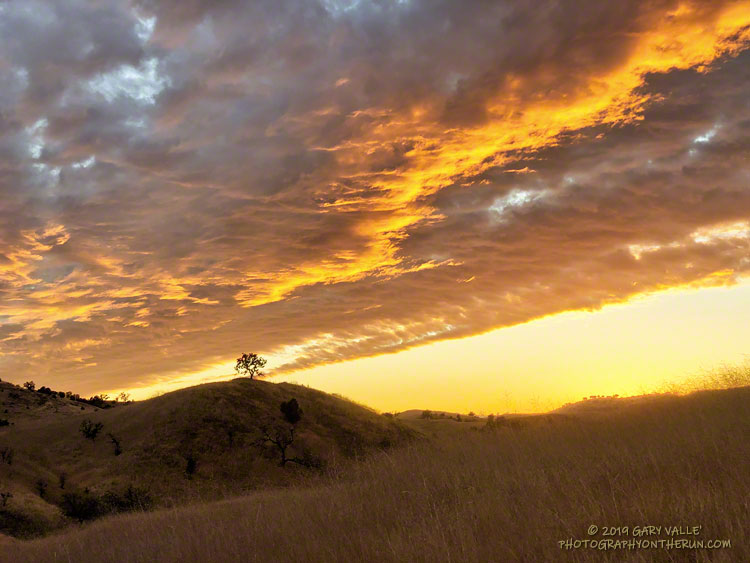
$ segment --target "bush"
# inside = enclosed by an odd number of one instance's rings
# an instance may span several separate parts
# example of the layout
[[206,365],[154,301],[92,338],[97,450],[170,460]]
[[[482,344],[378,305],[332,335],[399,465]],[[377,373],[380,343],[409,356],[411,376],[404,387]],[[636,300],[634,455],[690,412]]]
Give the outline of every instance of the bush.
[[47,490],[48,485],[47,482],[42,479],[38,479],[35,484],[35,487],[40,497],[41,498],[45,498]]
[[89,419],[85,419],[80,426],[80,431],[84,436],[86,438],[94,441],[100,432],[103,428],[103,423],[99,422],[95,423]]
[[293,398],[286,402],[281,402],[280,409],[286,421],[293,425],[297,423],[301,418],[303,412],[295,398]]
[[136,487],[131,484],[127,488],[120,492],[110,490],[102,496],[102,503],[105,509],[110,512],[121,512],[144,511],[151,509],[153,505],[153,501],[149,491],[143,488]]
[[82,523],[112,513],[139,511],[146,511],[152,508],[154,503],[149,491],[131,484],[126,488],[120,491],[112,489],[100,496],[88,490],[64,493],[60,507],[65,515]]
[[32,381],[28,381],[23,384],[23,386],[24,388],[30,391],[34,391],[36,387],[35,383]]
[[186,456],[186,466],[185,473],[190,480],[197,470],[198,461],[194,454],[191,453]]
[[76,520],[80,523],[97,518],[104,512],[104,508],[100,499],[95,495],[86,490],[82,492],[78,491],[64,493],[60,507],[65,515]]
[[114,447],[114,454],[115,456],[119,456],[122,452],[121,444],[119,439],[113,434],[108,432],[108,436]]

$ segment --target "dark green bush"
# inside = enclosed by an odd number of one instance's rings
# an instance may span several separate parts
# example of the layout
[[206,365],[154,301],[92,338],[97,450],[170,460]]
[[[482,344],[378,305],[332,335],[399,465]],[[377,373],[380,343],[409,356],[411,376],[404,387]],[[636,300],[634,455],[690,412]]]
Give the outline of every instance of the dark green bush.
[[105,512],[101,499],[87,490],[85,491],[75,491],[64,493],[60,507],[65,515],[76,520],[80,523],[97,518]]

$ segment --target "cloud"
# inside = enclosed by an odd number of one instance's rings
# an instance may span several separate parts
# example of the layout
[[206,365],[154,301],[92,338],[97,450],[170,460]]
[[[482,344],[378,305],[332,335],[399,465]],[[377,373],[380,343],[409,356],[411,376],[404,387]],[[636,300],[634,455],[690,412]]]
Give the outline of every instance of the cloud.
[[748,80],[750,8],[739,2],[592,2],[584,9],[566,2],[502,3],[408,2],[112,2],[4,3],[0,9],[0,352],[8,373],[33,372],[82,391],[138,385],[224,361],[247,349],[279,356],[283,370],[393,351],[440,339],[465,336],[570,309],[595,308],[641,293],[686,284],[728,284],[748,269]]

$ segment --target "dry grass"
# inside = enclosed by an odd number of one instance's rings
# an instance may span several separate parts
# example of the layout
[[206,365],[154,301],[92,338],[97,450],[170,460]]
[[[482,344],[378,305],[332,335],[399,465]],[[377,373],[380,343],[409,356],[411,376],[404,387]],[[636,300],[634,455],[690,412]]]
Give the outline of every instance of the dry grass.
[[[259,437],[259,424],[264,421],[278,422],[281,418],[280,403],[293,397],[298,399],[304,412],[289,454],[297,456],[306,450],[336,468],[369,451],[410,439],[413,435],[404,426],[363,407],[316,390],[294,385],[237,379],[179,390],[156,398],[108,409],[65,409],[67,399],[43,404],[37,405],[37,394],[7,386],[19,399],[0,392],[0,407],[10,409],[13,426],[0,427],[0,449],[10,448],[15,452],[12,465],[0,463],[0,491],[11,491],[14,495],[8,504],[8,509],[21,510],[37,522],[32,531],[42,533],[65,524],[56,506],[66,492],[88,488],[98,494],[132,485],[147,489],[162,508],[186,502],[215,500],[261,488],[285,486],[310,482],[310,471],[292,467],[279,470],[277,453],[273,449],[263,452],[253,445]],[[101,435],[93,442],[84,438],[79,430],[82,419],[103,423]],[[197,470],[190,480],[185,477],[186,457],[189,453],[197,459]],[[120,440],[123,452],[117,457],[107,436],[111,432]],[[39,497],[34,484],[41,479],[50,485],[43,501]],[[58,488],[59,473],[67,474],[66,490]]]
[[700,373],[686,376],[684,379],[665,385],[665,391],[681,394],[689,393],[702,390],[717,389],[727,389],[736,388],[744,386],[750,386],[750,358],[743,363],[739,364],[723,364],[711,369],[704,370]]
[[[327,562],[376,561],[413,562],[565,561],[750,561],[747,527],[750,520],[750,444],[750,388],[700,393],[627,408],[607,417],[561,417],[548,422],[488,432],[470,431],[435,442],[422,442],[365,459],[344,476],[334,477],[321,486],[263,491],[237,499],[149,513],[115,516],[57,536],[3,546],[0,557],[4,561],[42,563],[48,561],[174,562],[295,561]],[[732,549],[671,551],[560,551],[557,541],[571,537],[584,539],[588,526],[702,525],[700,539],[731,539]]]

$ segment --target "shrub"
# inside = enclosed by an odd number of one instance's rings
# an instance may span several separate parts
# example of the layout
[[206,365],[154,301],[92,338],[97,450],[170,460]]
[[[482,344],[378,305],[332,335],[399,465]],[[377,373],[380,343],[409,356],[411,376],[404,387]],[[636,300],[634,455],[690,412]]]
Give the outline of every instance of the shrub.
[[0,461],[7,463],[8,465],[12,465],[13,458],[14,454],[14,450],[9,447],[5,447],[0,450]]
[[9,426],[10,424],[9,420],[7,419],[0,419],[0,427],[5,426]]
[[23,387],[30,391],[34,391],[36,387],[35,383],[32,381],[28,381],[23,384]]
[[60,507],[65,515],[76,520],[80,523],[86,521],[95,519],[103,513],[103,506],[101,500],[95,495],[86,490],[82,492],[78,491],[64,493]]
[[297,423],[301,418],[303,412],[295,398],[293,398],[288,401],[281,403],[280,408],[281,411],[287,421],[288,422],[293,425]]
[[99,422],[95,423],[89,419],[85,419],[80,426],[80,431],[85,438],[95,441],[96,438],[100,432],[103,428],[103,423]]
[[35,487],[38,493],[41,498],[45,498],[47,490],[48,485],[47,482],[42,479],[38,479],[35,484]]
[[190,480],[197,470],[198,461],[194,454],[191,453],[186,456],[186,466],[185,473]]
[[153,500],[148,490],[130,484],[127,488],[120,492],[113,490],[109,491],[103,495],[101,500],[105,509],[112,512],[148,511],[153,505]]
[[114,454],[115,456],[119,456],[122,452],[120,441],[114,434],[108,432],[108,436],[114,447]]

